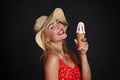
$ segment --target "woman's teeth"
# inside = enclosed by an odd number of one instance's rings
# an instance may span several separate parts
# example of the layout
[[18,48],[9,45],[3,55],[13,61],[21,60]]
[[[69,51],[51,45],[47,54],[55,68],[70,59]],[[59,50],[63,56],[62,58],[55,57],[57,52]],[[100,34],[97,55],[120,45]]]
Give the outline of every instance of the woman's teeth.
[[64,32],[64,30],[62,28],[58,33],[58,35],[62,35]]

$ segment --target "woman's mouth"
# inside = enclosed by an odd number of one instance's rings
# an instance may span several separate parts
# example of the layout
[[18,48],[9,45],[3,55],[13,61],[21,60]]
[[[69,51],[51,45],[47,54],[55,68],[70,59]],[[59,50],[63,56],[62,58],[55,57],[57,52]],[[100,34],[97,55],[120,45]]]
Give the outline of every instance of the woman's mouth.
[[57,35],[60,35],[64,34],[64,30],[62,29],[59,31],[58,31]]

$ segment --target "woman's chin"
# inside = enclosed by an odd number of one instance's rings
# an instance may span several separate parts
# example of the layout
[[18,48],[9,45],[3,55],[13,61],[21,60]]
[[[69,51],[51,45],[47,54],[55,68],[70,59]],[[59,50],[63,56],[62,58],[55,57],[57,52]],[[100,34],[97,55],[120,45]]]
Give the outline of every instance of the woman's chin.
[[63,37],[63,39],[66,39],[67,38],[67,34],[64,34]]

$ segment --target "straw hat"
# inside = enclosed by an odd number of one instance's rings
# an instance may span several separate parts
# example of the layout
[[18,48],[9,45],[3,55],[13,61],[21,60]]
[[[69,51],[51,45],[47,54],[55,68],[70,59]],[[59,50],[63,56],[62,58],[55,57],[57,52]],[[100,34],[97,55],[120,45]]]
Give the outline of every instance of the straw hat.
[[[37,44],[44,50],[45,50],[45,46],[43,45],[41,37],[41,33],[44,28],[45,27],[46,27],[49,22],[53,19],[57,19],[61,22],[65,24],[68,24],[66,20],[65,16],[62,9],[61,8],[57,8],[48,16],[42,16],[37,19],[34,26],[34,29],[36,33],[35,38]],[[67,26],[69,25],[64,26],[66,27],[67,30]]]

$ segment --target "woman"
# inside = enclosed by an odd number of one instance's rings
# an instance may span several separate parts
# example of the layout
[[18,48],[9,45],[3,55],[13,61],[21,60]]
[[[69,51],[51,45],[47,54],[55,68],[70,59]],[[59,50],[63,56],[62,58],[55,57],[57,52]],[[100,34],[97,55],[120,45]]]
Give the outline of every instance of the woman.
[[80,57],[80,61],[77,59],[73,52],[68,49],[65,43],[65,39],[67,38],[66,30],[68,26],[68,24],[65,17],[63,12],[61,8],[57,8],[49,15],[51,16],[42,16],[37,19],[34,27],[35,33],[36,31],[35,39],[38,45],[42,48],[44,52],[41,58],[43,64],[44,80],[91,80],[91,73],[89,65],[86,54],[88,49],[88,44],[85,38],[82,39],[82,42],[79,46],[77,39],[75,39],[75,43],[77,47],[78,52]]

